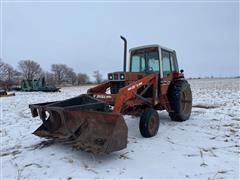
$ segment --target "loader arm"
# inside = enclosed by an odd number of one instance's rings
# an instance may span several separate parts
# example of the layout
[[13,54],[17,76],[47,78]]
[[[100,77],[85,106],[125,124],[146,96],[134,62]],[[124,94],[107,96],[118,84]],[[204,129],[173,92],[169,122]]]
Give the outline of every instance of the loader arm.
[[110,82],[108,81],[105,82],[96,86],[92,88],[88,89],[87,94],[98,93],[105,93],[106,89],[110,86]]
[[[150,83],[153,85],[154,95],[152,98],[152,100],[155,100],[156,98],[157,92],[156,94],[157,84],[157,79],[158,75],[156,74],[151,74],[147,76],[130,84],[129,85],[122,88],[121,88],[116,96],[115,103],[114,107],[113,112],[118,112],[120,113],[122,109],[124,103],[125,103],[132,98],[137,96],[137,90],[143,86],[148,84]],[[154,102],[150,102],[153,104],[154,104]]]

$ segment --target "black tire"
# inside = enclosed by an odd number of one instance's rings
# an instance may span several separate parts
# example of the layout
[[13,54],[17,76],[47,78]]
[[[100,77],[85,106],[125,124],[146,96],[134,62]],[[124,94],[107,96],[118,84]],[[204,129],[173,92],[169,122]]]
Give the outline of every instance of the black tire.
[[159,127],[159,116],[156,110],[151,108],[146,108],[142,115],[141,114],[139,126],[140,132],[142,136],[147,138],[155,136],[157,134]]
[[185,80],[178,80],[174,82],[173,81],[169,88],[168,96],[172,110],[174,111],[169,113],[170,118],[174,121],[179,121],[181,122],[186,120],[190,118],[192,107],[192,94],[191,89],[189,83]]

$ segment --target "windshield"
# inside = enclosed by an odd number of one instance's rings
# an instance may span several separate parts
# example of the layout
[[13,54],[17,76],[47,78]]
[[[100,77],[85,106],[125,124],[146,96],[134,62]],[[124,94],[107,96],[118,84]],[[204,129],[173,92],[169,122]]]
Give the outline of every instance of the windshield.
[[159,64],[159,58],[158,49],[156,48],[152,49],[154,50],[148,49],[139,50],[132,52],[130,62],[130,71],[133,72],[159,72],[160,65]]
[[146,64],[145,57],[143,53],[141,53],[139,54],[133,55],[131,58],[131,72],[144,72],[146,70],[146,66],[145,66]]

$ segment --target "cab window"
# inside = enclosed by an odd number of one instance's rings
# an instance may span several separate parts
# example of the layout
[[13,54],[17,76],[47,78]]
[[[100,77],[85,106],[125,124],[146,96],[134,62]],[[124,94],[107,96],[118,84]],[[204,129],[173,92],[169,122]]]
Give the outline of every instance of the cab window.
[[174,71],[178,71],[177,65],[176,62],[175,57],[173,53],[170,53],[170,57],[171,69],[172,73]]
[[162,65],[163,73],[163,77],[165,77],[169,75],[171,71],[170,54],[169,52],[162,50]]
[[133,72],[159,72],[160,70],[160,64],[159,59],[158,48],[151,48],[147,49],[141,49],[134,51],[131,53],[130,66],[130,71]]
[[159,56],[157,51],[153,51],[155,52],[149,52],[147,53],[148,61],[148,70],[150,71],[159,72],[160,67],[159,60]]
[[145,71],[145,58],[143,54],[139,54],[137,55],[133,55],[131,59],[131,72],[141,72]]

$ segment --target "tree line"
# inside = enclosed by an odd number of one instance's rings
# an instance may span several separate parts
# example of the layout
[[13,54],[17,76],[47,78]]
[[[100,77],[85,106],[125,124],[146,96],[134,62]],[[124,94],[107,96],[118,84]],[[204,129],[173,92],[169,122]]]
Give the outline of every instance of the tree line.
[[22,60],[18,62],[18,64],[17,68],[15,68],[9,64],[4,62],[0,59],[0,81],[5,82],[17,84],[20,84],[22,80],[30,80],[42,78],[44,77],[47,84],[56,85],[77,85],[93,83],[101,83],[103,80],[102,76],[98,70],[97,70],[93,72],[93,76],[95,80],[95,82],[91,82],[89,77],[87,74],[83,73],[77,73],[72,69],[74,68],[69,67],[65,64],[52,64],[51,67],[51,71],[44,71],[40,65],[40,64],[32,60]]

